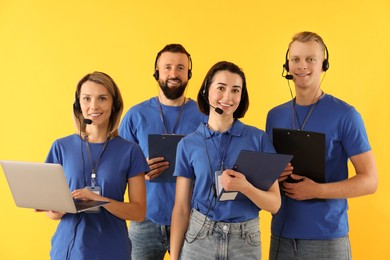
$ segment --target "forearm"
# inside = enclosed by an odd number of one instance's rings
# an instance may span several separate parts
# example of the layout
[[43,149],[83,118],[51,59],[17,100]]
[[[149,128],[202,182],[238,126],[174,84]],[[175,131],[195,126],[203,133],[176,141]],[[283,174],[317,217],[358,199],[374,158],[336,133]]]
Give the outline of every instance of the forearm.
[[146,207],[140,203],[132,202],[121,202],[110,199],[108,199],[109,203],[103,206],[105,209],[115,216],[121,219],[126,220],[139,221],[143,221],[145,217],[146,213]]
[[277,182],[275,182],[269,190],[270,191],[264,191],[256,188],[252,185],[249,186],[246,190],[244,194],[245,195],[258,207],[271,213],[274,214],[278,211],[281,205],[281,201],[279,188]]
[[189,213],[181,213],[174,209],[173,211],[172,218],[171,226],[170,251],[170,259],[173,260],[178,260],[180,255],[181,250],[184,242],[185,237],[185,233],[188,227],[189,217]]
[[318,184],[318,189],[314,189],[319,193],[315,197],[322,199],[331,199],[352,198],[370,194],[372,194],[376,191],[377,187],[377,182],[378,182],[377,178],[372,177],[365,175],[358,174],[348,179],[339,182],[320,184]]

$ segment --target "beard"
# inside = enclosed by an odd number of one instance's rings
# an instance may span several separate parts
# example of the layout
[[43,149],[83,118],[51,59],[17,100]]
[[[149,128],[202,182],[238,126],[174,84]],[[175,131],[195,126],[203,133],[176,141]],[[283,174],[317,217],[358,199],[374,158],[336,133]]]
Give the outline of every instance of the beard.
[[[164,82],[165,81],[158,81],[160,87],[166,97],[167,98],[171,100],[175,100],[183,95],[184,92],[186,88],[188,81],[184,82],[183,83],[180,79],[180,82],[179,86],[175,87],[169,87],[168,84],[169,79]],[[175,78],[171,80],[179,80],[178,78]]]

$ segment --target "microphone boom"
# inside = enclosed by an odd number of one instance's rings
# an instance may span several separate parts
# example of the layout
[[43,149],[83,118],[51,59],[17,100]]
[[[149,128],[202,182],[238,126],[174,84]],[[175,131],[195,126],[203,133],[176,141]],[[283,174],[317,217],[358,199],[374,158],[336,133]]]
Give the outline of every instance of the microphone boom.
[[92,120],[90,119],[85,119],[83,120],[84,124],[89,124],[87,125],[92,124]]

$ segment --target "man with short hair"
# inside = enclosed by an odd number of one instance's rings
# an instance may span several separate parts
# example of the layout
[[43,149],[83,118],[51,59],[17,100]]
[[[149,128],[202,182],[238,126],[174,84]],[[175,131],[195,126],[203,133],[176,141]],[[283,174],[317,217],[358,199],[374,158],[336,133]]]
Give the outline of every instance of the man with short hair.
[[188,81],[192,75],[192,63],[190,55],[181,44],[168,44],[156,55],[154,76],[159,85],[159,95],[134,106],[127,112],[122,121],[119,130],[121,136],[139,144],[148,162],[150,170],[145,176],[147,196],[147,208],[146,219],[142,222],[131,222],[129,234],[132,245],[132,259],[152,259],[163,259],[166,253],[170,248],[169,241],[171,217],[173,206],[176,186],[175,182],[154,182],[168,167],[172,167],[163,157],[153,158],[148,158],[148,134],[176,134],[185,135],[193,132],[204,119],[202,115],[198,110],[196,102],[189,98],[185,97],[185,91]]
[[[329,54],[322,38],[313,32],[300,32],[293,37],[286,54],[286,60],[283,66],[288,73],[285,78],[294,82],[296,96],[289,101],[270,110],[267,117],[266,130],[271,137],[274,128],[284,128],[321,133],[325,135],[325,183],[318,183],[299,172],[294,172],[294,165],[288,166],[279,178],[282,189],[282,206],[278,213],[273,215],[271,228],[272,234],[271,238],[270,259],[274,260],[299,259],[351,259],[347,210],[348,206],[347,199],[374,193],[377,188],[378,179],[376,165],[362,118],[355,108],[343,101],[329,94],[324,93],[321,87],[321,75],[329,69]],[[348,159],[352,162],[356,175],[348,177]]]

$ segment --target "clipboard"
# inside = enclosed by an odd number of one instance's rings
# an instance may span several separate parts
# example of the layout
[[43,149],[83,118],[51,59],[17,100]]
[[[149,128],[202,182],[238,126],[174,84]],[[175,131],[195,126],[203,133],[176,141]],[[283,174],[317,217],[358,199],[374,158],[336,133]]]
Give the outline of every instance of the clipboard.
[[[288,154],[268,153],[255,151],[241,150],[234,164],[233,170],[240,172],[245,175],[246,178],[252,185],[261,190],[268,191],[272,185],[277,179],[287,165],[294,156]],[[220,179],[220,175],[217,175],[215,181],[219,201],[238,200],[247,199],[247,197],[240,192],[236,191],[225,191],[221,186]]]
[[[292,166],[294,167],[294,173],[307,177],[319,183],[325,183],[325,134],[316,132],[279,128],[273,128],[273,145],[278,153],[289,154],[293,155],[294,157],[291,161]],[[288,182],[295,182],[291,178],[286,180]]]
[[148,134],[148,142],[149,158],[164,157],[165,161],[169,161],[169,167],[159,176],[149,181],[152,182],[175,182],[176,178],[173,175],[174,170],[175,166],[176,156],[176,150],[178,142],[184,137],[184,135],[166,134]]

